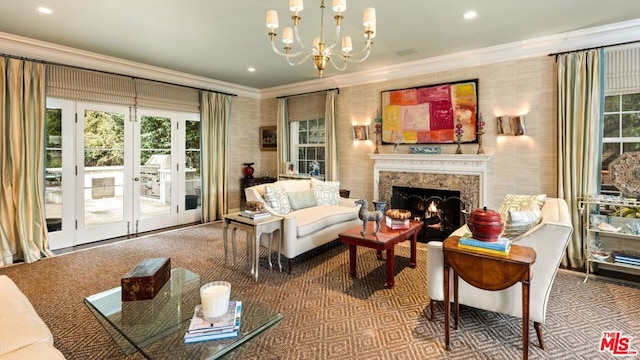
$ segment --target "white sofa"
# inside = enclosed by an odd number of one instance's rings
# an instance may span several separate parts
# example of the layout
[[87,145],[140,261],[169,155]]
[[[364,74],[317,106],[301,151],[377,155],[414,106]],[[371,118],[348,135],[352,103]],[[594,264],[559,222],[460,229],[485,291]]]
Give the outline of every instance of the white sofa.
[[62,353],[53,346],[53,336],[49,329],[38,315],[30,302],[11,279],[5,275],[0,275],[0,360],[57,359],[64,359]]
[[[544,344],[541,325],[545,322],[546,310],[552,285],[573,230],[568,207],[564,200],[555,198],[547,198],[541,210],[541,222],[514,240],[514,244],[528,246],[534,249],[537,255],[533,268],[533,277],[530,284],[530,319],[534,324],[540,346],[544,350]],[[458,296],[460,304],[472,307],[501,313],[522,318],[522,285],[518,283],[506,289],[498,291],[490,291],[478,289],[459,279],[459,291]],[[431,320],[433,320],[436,301],[444,301],[444,282],[442,242],[432,241],[428,243],[427,266],[428,292],[430,299]],[[466,225],[451,234],[460,236],[469,232]]]
[[[264,203],[267,210],[273,214],[284,217],[283,226],[281,254],[288,259],[289,271],[290,271],[295,257],[338,238],[338,234],[361,224],[358,215],[359,208],[355,204],[355,200],[339,197],[338,182],[325,182],[304,179],[302,180],[283,180],[270,184],[262,184],[247,188],[245,192],[247,201],[256,201]],[[316,205],[291,211],[285,214],[277,212],[265,199],[265,187],[270,186],[280,186],[287,194],[313,191],[312,185],[331,187],[335,191],[334,198],[336,205]],[[262,245],[267,246],[267,242],[263,238]],[[316,198],[317,202],[322,202],[321,199]]]

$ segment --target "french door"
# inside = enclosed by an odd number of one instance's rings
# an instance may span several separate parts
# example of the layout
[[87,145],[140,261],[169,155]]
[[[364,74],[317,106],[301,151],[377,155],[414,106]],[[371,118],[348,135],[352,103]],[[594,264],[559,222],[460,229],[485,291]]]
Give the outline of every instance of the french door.
[[[75,136],[61,135],[65,140],[59,149],[49,145],[46,169],[47,176],[54,181],[46,183],[46,194],[58,190],[57,197],[50,196],[46,203],[47,224],[59,221],[61,226],[49,226],[50,246],[55,249],[174,226],[179,224],[199,221],[201,217],[200,205],[199,115],[147,109],[139,109],[103,104],[60,101],[48,99],[47,115],[61,116],[61,134],[74,133]],[[47,128],[47,136],[57,141],[55,129]],[[71,121],[63,115],[75,107],[75,115]],[[50,161],[49,152],[60,157],[61,162]],[[194,140],[197,139],[197,148],[193,149]],[[54,200],[59,200],[62,205],[56,204]]]

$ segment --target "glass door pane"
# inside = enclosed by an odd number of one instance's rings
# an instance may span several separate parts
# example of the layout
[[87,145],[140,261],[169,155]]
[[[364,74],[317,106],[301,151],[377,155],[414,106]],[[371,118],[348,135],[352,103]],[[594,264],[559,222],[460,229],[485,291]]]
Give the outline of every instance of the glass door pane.
[[131,131],[132,126],[129,120],[129,109],[125,107],[93,104],[78,104],[78,173],[77,177],[79,191],[77,195],[78,209],[78,227],[76,244],[78,244],[131,234],[133,229],[131,222],[132,193],[131,148]]
[[63,160],[62,155],[62,108],[46,108],[45,142],[45,211],[48,233],[62,231],[62,206],[63,202],[62,177],[62,164]]
[[172,143],[171,139],[172,121],[169,117],[141,116],[139,123],[140,129],[139,138],[140,154],[139,158],[140,176],[138,203],[139,209],[139,218],[143,219],[171,213],[172,196]]
[[201,207],[201,184],[200,139],[200,121],[187,120],[185,123],[185,210],[193,210]]

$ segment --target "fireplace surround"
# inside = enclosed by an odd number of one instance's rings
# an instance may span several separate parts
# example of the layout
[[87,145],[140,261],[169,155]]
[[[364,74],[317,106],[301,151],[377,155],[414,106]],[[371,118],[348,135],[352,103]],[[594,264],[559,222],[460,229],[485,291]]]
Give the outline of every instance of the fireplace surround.
[[419,154],[370,154],[370,158],[374,161],[374,197],[376,201],[384,201],[391,205],[393,186],[429,189],[458,191],[465,210],[469,212],[484,205],[486,194],[485,180],[487,176],[488,165],[492,155],[443,154],[431,155]]

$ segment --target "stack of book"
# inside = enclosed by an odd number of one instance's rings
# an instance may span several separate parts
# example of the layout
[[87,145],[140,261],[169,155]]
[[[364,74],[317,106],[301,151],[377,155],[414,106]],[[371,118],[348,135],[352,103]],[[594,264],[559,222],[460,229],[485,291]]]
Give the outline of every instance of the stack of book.
[[486,242],[478,240],[468,237],[461,237],[458,244],[458,248],[462,249],[469,250],[480,253],[499,256],[508,256],[510,248],[511,243],[509,239],[501,237],[495,242]]
[[248,210],[244,210],[240,212],[240,216],[244,216],[255,220],[267,218],[271,216],[271,215],[268,211],[264,210],[256,211]]
[[386,226],[392,229],[405,229],[409,228],[410,224],[410,220],[408,219],[394,219],[388,216],[386,216]]
[[195,310],[188,329],[184,337],[185,343],[192,343],[196,342],[237,337],[239,333],[242,309],[242,301],[230,301],[228,309],[224,315],[212,322],[205,320],[202,309],[200,304],[196,306]]
[[615,250],[611,253],[613,253],[613,258],[614,262],[632,265],[640,266],[640,252],[637,252],[628,250],[624,251]]

